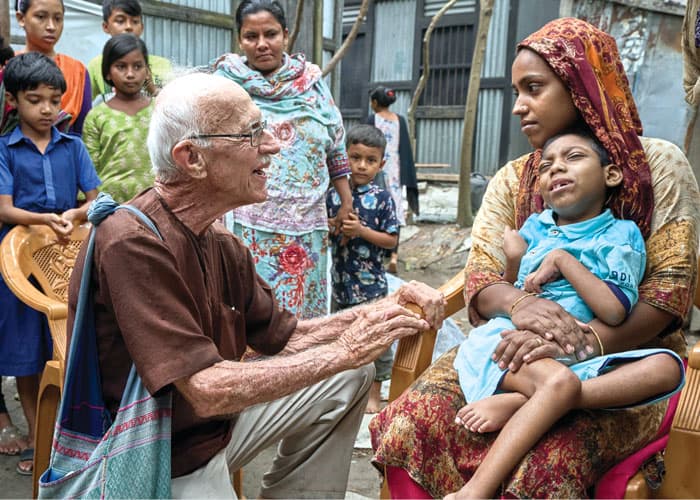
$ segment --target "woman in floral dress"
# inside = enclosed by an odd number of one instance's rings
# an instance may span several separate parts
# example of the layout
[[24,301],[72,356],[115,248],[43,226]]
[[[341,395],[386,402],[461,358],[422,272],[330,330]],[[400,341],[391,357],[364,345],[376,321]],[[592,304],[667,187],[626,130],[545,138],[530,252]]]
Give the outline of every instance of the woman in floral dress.
[[240,84],[250,95],[261,111],[270,131],[280,143],[281,152],[273,157],[267,176],[268,199],[264,202],[239,208],[226,216],[226,225],[245,242],[253,254],[258,272],[275,290],[279,305],[293,312],[300,318],[310,318],[326,314],[328,310],[327,269],[328,224],[324,198],[330,181],[341,196],[342,206],[336,221],[339,225],[352,209],[352,199],[348,178],[350,172],[344,141],[342,118],[323,79],[319,67],[306,61],[303,54],[288,55],[285,50],[289,34],[282,6],[275,0],[244,0],[239,6],[235,15],[240,47],[245,55],[225,54],[213,62],[215,72]]

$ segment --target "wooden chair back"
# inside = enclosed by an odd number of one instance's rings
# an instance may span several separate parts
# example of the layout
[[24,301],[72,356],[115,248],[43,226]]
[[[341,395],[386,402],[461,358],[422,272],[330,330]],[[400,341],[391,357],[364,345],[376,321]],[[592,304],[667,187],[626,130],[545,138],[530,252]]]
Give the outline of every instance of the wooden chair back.
[[[48,226],[36,226],[16,226],[4,238],[0,247],[0,270],[8,286],[19,299],[29,306],[44,313],[48,319],[54,346],[53,359],[63,362],[66,356],[66,324],[69,280],[80,248],[89,231],[90,225],[77,226],[70,236],[70,241],[65,245],[59,244],[55,235]],[[30,276],[38,283],[38,287],[30,280]]]

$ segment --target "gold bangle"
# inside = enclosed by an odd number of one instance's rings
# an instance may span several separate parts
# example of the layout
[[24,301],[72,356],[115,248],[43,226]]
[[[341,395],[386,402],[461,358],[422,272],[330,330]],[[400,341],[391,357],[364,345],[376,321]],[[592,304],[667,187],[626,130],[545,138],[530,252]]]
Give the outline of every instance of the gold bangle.
[[604,356],[604,350],[602,342],[600,337],[591,324],[587,324],[587,325],[591,331],[591,332],[595,337],[598,343],[600,350],[600,356]]
[[516,307],[520,302],[529,297],[533,297],[538,295],[535,293],[528,293],[526,294],[521,296],[515,299],[509,310],[509,316],[512,317],[514,313]]

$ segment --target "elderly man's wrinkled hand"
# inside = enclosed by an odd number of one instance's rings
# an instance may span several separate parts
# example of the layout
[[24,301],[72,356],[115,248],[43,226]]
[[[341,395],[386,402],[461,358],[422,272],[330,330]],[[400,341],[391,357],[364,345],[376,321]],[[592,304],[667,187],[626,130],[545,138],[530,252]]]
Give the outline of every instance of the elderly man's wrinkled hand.
[[338,338],[337,343],[348,353],[352,367],[357,367],[372,362],[382,354],[395,340],[427,330],[429,326],[426,320],[400,305],[387,302],[377,302],[367,307],[357,308],[357,317],[347,330]]
[[423,316],[432,328],[437,329],[441,327],[445,314],[445,308],[447,304],[444,295],[437,290],[421,282],[412,281],[401,286],[392,297],[398,304],[404,306],[408,304],[414,304],[422,308]]

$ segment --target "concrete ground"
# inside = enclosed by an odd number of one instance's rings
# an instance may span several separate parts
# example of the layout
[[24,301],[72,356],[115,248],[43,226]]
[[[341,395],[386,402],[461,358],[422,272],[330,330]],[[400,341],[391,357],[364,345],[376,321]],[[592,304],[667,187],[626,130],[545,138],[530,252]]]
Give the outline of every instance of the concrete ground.
[[[438,287],[461,270],[465,262],[469,246],[468,237],[469,231],[450,224],[422,224],[402,229],[400,252],[399,278],[406,280],[416,279]],[[371,454],[367,429],[369,416],[364,419],[355,447],[350,472],[347,495],[348,499],[378,498],[381,478],[369,461]],[[31,494],[31,477],[16,474],[17,457],[0,456],[0,498],[29,498]],[[274,454],[274,447],[270,447],[244,468],[243,477],[245,498],[257,498],[261,479]],[[452,325],[441,332],[436,350],[443,351],[460,341],[460,333],[468,333],[469,327],[465,312],[461,311],[454,316]],[[13,378],[3,378],[3,391],[14,423],[22,429],[26,430],[19,402],[14,399],[16,392]],[[700,330],[700,313],[696,313],[691,329]],[[696,334],[689,338],[689,345],[693,345],[700,339]]]

